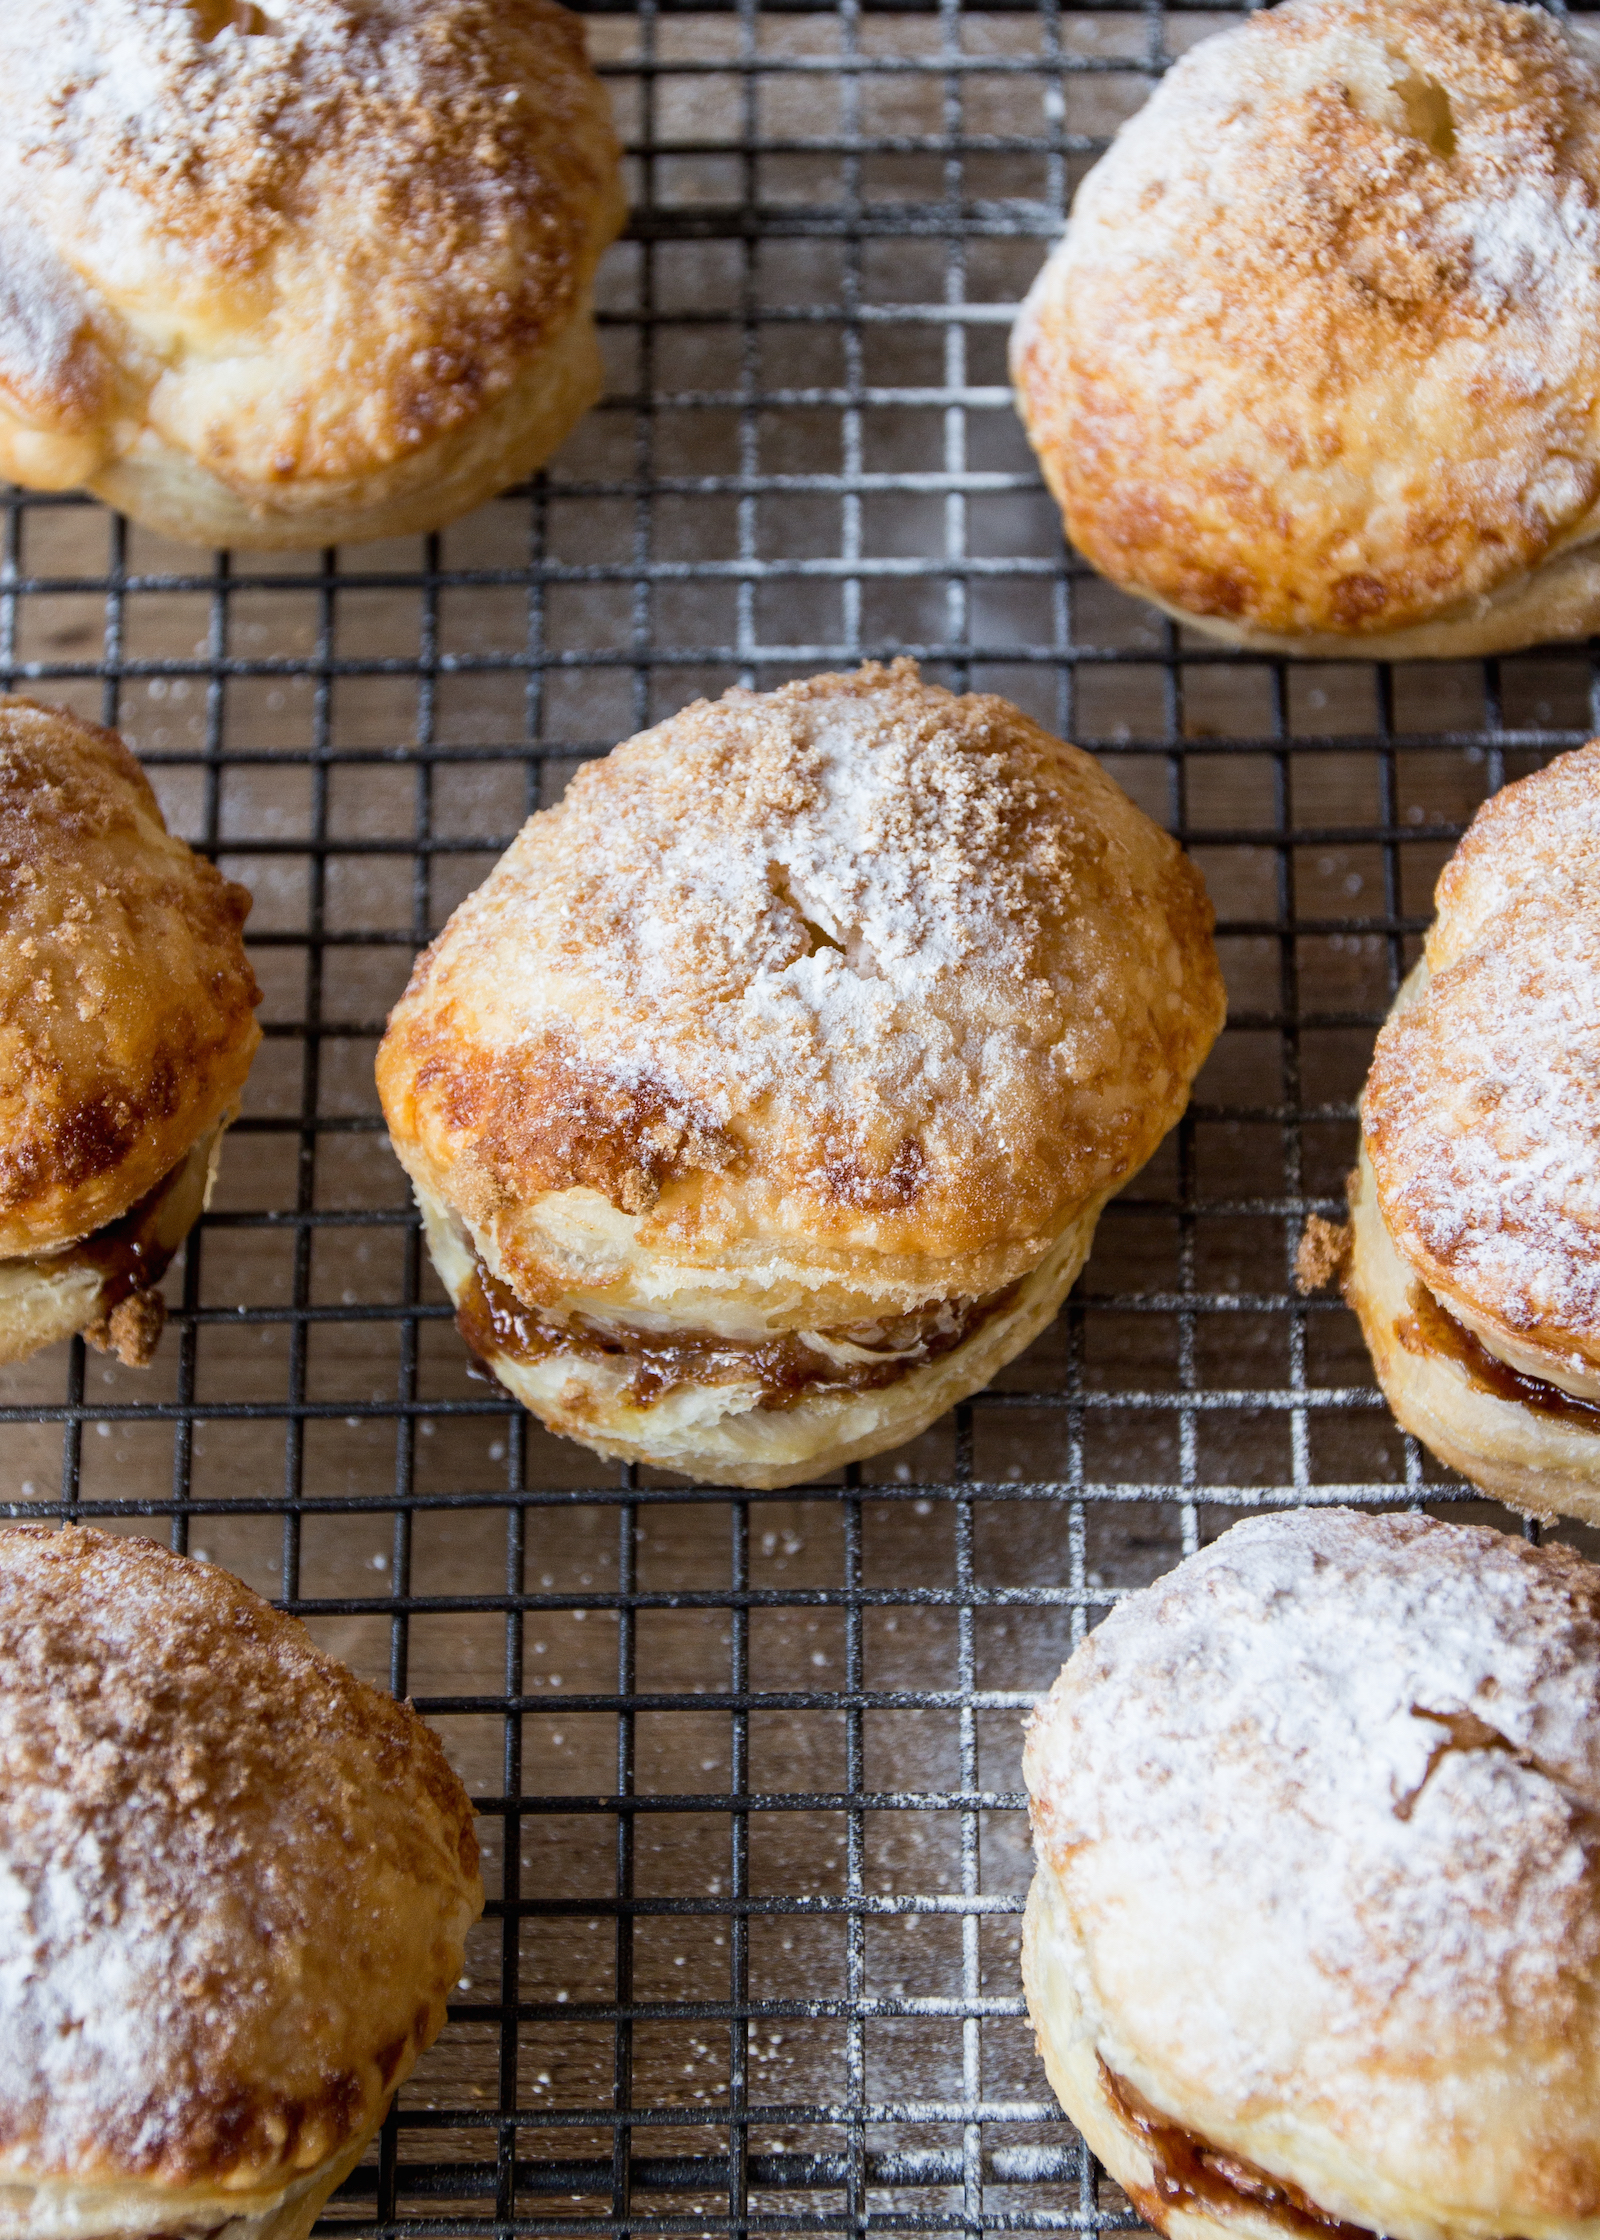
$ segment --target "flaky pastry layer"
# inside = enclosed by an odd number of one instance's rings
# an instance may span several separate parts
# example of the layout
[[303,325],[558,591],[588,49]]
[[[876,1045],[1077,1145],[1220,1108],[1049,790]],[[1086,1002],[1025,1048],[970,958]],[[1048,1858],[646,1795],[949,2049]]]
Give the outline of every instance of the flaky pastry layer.
[[1588,632],[1600,607],[1600,462],[1591,404],[1600,364],[1599,74],[1589,33],[1502,0],[1293,0],[1201,43],[1178,63],[1079,189],[1069,229],[1034,286],[1012,340],[1018,406],[1074,542],[1110,578],[1224,641],[1278,651],[1453,657]]
[[1365,1146],[1350,1188],[1350,1249],[1344,1280],[1345,1296],[1358,1317],[1378,1381],[1397,1421],[1448,1465],[1513,1508],[1548,1519],[1560,1512],[1600,1525],[1600,1406],[1569,1405],[1559,1386],[1535,1383],[1524,1395],[1496,1375],[1493,1357],[1480,1361],[1460,1341],[1447,1310],[1432,1299],[1416,1269],[1400,1256],[1384,1223]]
[[1324,2219],[1405,2240],[1591,2240],[1599,2229],[1600,1877],[1587,1832],[1600,1798],[1600,1572],[1570,1551],[1413,1514],[1369,1515],[1329,1507],[1253,1518],[1115,1608],[1074,1654],[1030,1724],[1024,1759],[1037,1859],[1024,1962],[1030,2010],[1051,2077],[1065,2104],[1145,2215],[1167,2232],[1312,2230]]
[[1144,2221],[1174,2240],[1307,2240],[1308,2221],[1277,2213],[1239,2193],[1230,2200],[1221,2186],[1184,2198],[1165,2189],[1148,2140],[1120,2102],[1080,1997],[1081,1956],[1051,1876],[1041,1868],[1033,1878],[1024,1912],[1021,1963],[1024,1990],[1038,2052],[1054,2095],[1101,2163],[1128,2197]]
[[46,2180],[33,2185],[0,2185],[0,2240],[139,2240],[144,2234],[168,2240],[306,2240],[326,2201],[359,2161],[381,2126],[385,2105],[360,2136],[327,2157],[321,2165],[257,2199],[209,2187],[128,2183],[96,2186],[67,2180]]
[[[766,1406],[760,1382],[685,1382],[640,1406],[625,1368],[573,1354],[529,1361],[486,1346],[481,1356],[508,1390],[552,1429],[577,1438],[604,1455],[674,1470],[698,1480],[767,1490],[812,1479],[912,1439],[954,1404],[979,1389],[1048,1326],[1087,1258],[1100,1209],[1098,1204],[1072,1223],[1040,1266],[1018,1284],[1003,1307],[981,1318],[970,1337],[932,1360],[911,1364],[891,1383],[871,1390],[821,1390],[780,1406]],[[470,1298],[477,1264],[472,1245],[446,1207],[419,1192],[431,1258],[459,1309]],[[664,1315],[656,1328],[671,1334]]]
[[145,1366],[153,1356],[166,1313],[156,1285],[211,1199],[229,1115],[206,1133],[141,1206],[117,1222],[57,1254],[0,1261],[0,1363],[17,1362],[81,1330],[102,1350],[115,1351],[127,1366]]
[[261,997],[241,939],[251,897],[167,831],[153,789],[120,737],[62,710],[11,697],[0,699],[0,1262],[50,1255],[106,1227],[147,1196],[237,1101],[261,1035],[253,1011]]
[[1589,746],[1508,787],[1484,805],[1439,881],[1424,961],[1407,980],[1378,1036],[1361,1106],[1363,1138],[1383,1220],[1397,1250],[1451,1313],[1512,1367],[1587,1399],[1600,1398],[1600,795],[1600,747]]
[[1367,631],[1354,641],[1349,633],[1318,632],[1284,633],[1184,608],[1135,584],[1127,584],[1174,620],[1217,643],[1245,650],[1314,659],[1447,660],[1474,658],[1593,635],[1600,627],[1600,549],[1585,523],[1573,544],[1561,547],[1530,572],[1469,602],[1460,612],[1390,630]]
[[590,301],[596,264],[625,217],[615,132],[577,20],[549,0],[434,0],[300,0],[288,14],[222,0],[176,8],[158,0],[46,0],[0,17],[0,246],[13,308],[0,322],[0,471],[30,487],[86,485],[150,526],[184,541],[302,547],[431,529],[526,474],[548,455],[598,393],[601,375]]
[[[181,543],[260,550],[321,548],[417,534],[447,524],[538,470],[601,396],[605,377],[588,286],[568,317],[548,331],[540,356],[514,377],[503,397],[426,447],[359,476],[305,477],[264,487],[245,485],[196,458],[183,431],[149,425],[120,453],[82,479],[94,494],[141,524]],[[5,457],[4,422],[0,418],[0,461]]]

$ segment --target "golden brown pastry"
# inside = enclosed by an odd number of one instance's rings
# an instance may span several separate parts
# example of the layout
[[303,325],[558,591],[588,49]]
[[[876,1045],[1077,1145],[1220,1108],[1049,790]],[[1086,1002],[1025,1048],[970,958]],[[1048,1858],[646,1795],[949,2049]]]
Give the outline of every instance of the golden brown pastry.
[[1571,1551],[1415,1515],[1367,1516],[1333,1508],[1254,1518],[1115,1608],[1075,1653],[1032,1722],[1024,1755],[1037,1859],[1022,1945],[1025,1987],[1042,2059],[1062,2105],[1144,2219],[1174,2240],[1590,2240],[1600,2201],[1600,1575]]
[[165,1311],[154,1287],[208,1198],[225,1126],[233,1114],[261,1034],[252,1011],[261,998],[241,940],[251,897],[168,833],[145,774],[117,734],[27,699],[0,697],[0,1362],[15,1360],[77,1330],[135,1363],[149,1359]]
[[579,773],[559,808],[537,815],[419,963],[378,1054],[382,1106],[468,1342],[546,1423],[607,1453],[750,1487],[786,1485],[904,1441],[990,1377],[1048,1323],[1086,1256],[1099,1210],[1173,1125],[1224,1013],[1208,903],[1195,869],[1091,761],[994,696],[952,697],[904,662],[696,704]]
[[1359,1316],[1380,1381],[1398,1419],[1447,1462],[1511,1504],[1540,1515],[1560,1510],[1600,1522],[1600,742],[1502,790],[1482,807],[1440,880],[1424,959],[1404,986],[1380,1035],[1362,1102],[1362,1157],[1353,1181],[1346,1294]]
[[0,1532],[0,2234],[4,2240],[110,2240],[147,2234],[218,2240],[304,2240],[324,2200],[360,2157],[398,2085],[441,2028],[467,1930],[484,1903],[470,1804],[436,1737],[418,1717],[316,1650],[307,1633],[227,1574],[134,1539],[29,1526]]
[[617,144],[577,19],[549,0],[185,0],[38,0],[0,9],[0,473],[31,488],[86,486],[139,521],[184,542],[265,547],[314,546],[431,530],[538,467],[600,393],[601,369],[590,305],[596,263],[624,221]]
[[1018,405],[1073,542],[1109,578],[1226,643],[1293,652],[1401,657],[1481,654],[1591,632],[1600,621],[1600,47],[1582,21],[1495,0],[1289,0],[1201,43],[1174,67],[1081,186],[1067,232],[1033,287],[1012,339]]

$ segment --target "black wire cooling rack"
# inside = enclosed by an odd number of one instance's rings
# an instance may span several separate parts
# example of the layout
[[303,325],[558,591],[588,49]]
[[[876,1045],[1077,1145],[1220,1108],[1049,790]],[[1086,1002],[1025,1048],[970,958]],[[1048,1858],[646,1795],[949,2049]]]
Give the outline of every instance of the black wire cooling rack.
[[[249,884],[267,1037],[212,1211],[171,1282],[173,1318],[155,1367],[131,1372],[73,1345],[0,1375],[4,1513],[92,1518],[228,1564],[433,1718],[479,1802],[491,1897],[445,2030],[330,2216],[365,2235],[1091,2230],[1135,2222],[1051,2101],[1023,2019],[1015,1957],[1027,1865],[1019,1718],[1096,1614],[1254,1505],[1463,1497],[1387,1417],[1344,1309],[1293,1293],[1291,1259],[1306,1212],[1338,1213],[1370,1038],[1424,923],[1434,875],[1484,792],[1600,728],[1588,649],[1461,665],[1289,664],[1210,650],[1098,583],[1066,554],[1009,404],[1006,329],[1084,167],[1171,57],[1226,17],[1181,6],[857,8],[746,4],[590,10],[630,153],[634,219],[601,280],[611,391],[546,477],[438,537],[309,558],[210,557],[162,544],[79,499],[5,500],[0,678],[122,726],[149,766],[174,823]],[[794,1495],[743,1498],[615,1471],[545,1433],[470,1375],[378,1121],[370,1060],[413,953],[577,762],[697,695],[909,650],[940,680],[1001,691],[1087,747],[1195,852],[1216,898],[1233,1015],[1183,1127],[1105,1217],[1091,1265],[1054,1329],[995,1384],[905,1451]]]

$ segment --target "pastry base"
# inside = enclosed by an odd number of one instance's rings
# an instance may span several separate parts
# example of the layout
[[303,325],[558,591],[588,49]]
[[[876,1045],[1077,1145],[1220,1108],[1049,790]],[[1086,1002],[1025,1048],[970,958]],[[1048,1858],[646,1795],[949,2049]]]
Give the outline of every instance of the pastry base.
[[1560,1512],[1600,1525],[1600,1415],[1594,1430],[1500,1396],[1476,1381],[1459,1361],[1425,1344],[1412,1307],[1411,1292],[1420,1279],[1398,1253],[1381,1218],[1373,1174],[1364,1144],[1350,1190],[1351,1248],[1344,1293],[1359,1319],[1378,1380],[1397,1420],[1440,1459],[1487,1492],[1524,1513],[1547,1519]]
[[[963,1344],[879,1390],[825,1393],[782,1408],[761,1408],[759,1387],[725,1384],[679,1387],[645,1409],[630,1403],[626,1373],[575,1354],[525,1362],[497,1354],[486,1362],[509,1392],[551,1428],[613,1458],[669,1469],[701,1481],[767,1490],[824,1477],[846,1464],[902,1444],[990,1380],[1048,1326],[1085,1262],[1104,1201],[1101,1197],[1068,1226],[1040,1266],[1022,1282],[1012,1305],[987,1317]],[[451,1297],[459,1304],[474,1276],[474,1259],[443,1203],[419,1190],[431,1257]]]
[[430,531],[454,520],[538,469],[600,396],[605,376],[588,296],[499,401],[461,428],[384,469],[351,481],[288,483],[270,488],[240,489],[146,427],[129,450],[86,479],[91,492],[139,523],[182,544],[243,549],[317,549]]

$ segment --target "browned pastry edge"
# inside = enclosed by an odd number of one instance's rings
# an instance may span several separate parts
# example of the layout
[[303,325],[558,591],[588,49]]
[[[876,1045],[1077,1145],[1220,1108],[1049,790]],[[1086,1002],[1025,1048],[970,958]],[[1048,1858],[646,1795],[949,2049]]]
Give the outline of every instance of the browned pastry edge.
[[306,0],[290,24],[257,9],[210,31],[216,10],[147,0],[36,0],[25,26],[0,17],[0,121],[20,155],[3,173],[8,264],[23,314],[0,325],[0,471],[31,487],[86,485],[158,531],[187,541],[302,547],[434,528],[540,465],[599,392],[602,372],[591,301],[596,264],[626,216],[610,102],[587,57],[582,23],[551,1]]
[[[13,1527],[0,1535],[0,1861],[30,1901],[22,1923],[32,1958],[0,1979],[0,2185],[133,2190],[132,2229],[265,2213],[367,2134],[394,2088],[441,2026],[467,1927],[483,1903],[471,1806],[436,1737],[417,1716],[318,1651],[303,1628],[218,1568],[82,1528]],[[70,2025],[86,1999],[119,2001],[115,2027]],[[72,1904],[55,1896],[71,1861]]]
[[1588,239],[1600,176],[1594,52],[1583,30],[1495,0],[1293,0],[1201,42],[1180,61],[1081,186],[1067,234],[1036,283],[1014,333],[1011,359],[1020,412],[1075,545],[1111,579],[1223,641],[1289,652],[1445,657],[1585,633],[1600,610],[1600,472],[1589,412],[1600,301]]
[[147,777],[118,735],[64,710],[14,695],[0,700],[0,1261],[56,1250],[117,1220],[154,1188],[237,1099],[261,1035],[252,1013],[261,996],[241,940],[251,896],[168,832]]

